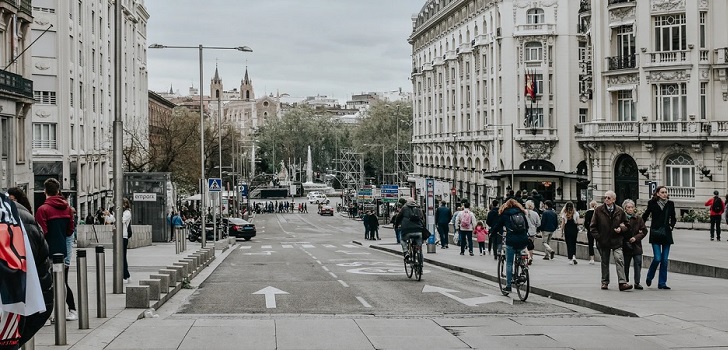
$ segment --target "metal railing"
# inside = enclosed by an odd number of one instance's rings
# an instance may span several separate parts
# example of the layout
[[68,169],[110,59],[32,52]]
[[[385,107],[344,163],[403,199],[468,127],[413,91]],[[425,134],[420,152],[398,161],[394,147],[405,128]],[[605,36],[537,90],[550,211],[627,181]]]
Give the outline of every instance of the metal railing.
[[33,92],[33,81],[24,78],[20,75],[3,70],[0,70],[0,90],[11,93],[17,94],[30,99],[34,99]]
[[615,70],[636,68],[637,65],[636,54],[629,55],[617,56],[611,57],[607,57],[608,69],[611,70]]
[[620,4],[627,3],[635,3],[635,0],[608,0],[608,5]]

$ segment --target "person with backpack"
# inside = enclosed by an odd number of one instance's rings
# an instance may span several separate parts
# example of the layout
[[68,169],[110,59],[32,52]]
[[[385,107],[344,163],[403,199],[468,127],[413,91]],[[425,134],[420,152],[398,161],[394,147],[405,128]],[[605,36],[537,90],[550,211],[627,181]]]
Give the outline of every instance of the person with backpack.
[[498,209],[499,218],[496,224],[491,227],[491,232],[504,230],[504,242],[506,246],[506,283],[505,292],[511,292],[511,284],[515,255],[527,247],[529,239],[528,234],[529,226],[525,209],[514,199],[509,199]]
[[561,230],[567,246],[567,255],[568,263],[575,265],[577,264],[576,255],[576,249],[578,230],[577,224],[579,217],[579,213],[575,210],[572,202],[567,202],[561,212]]
[[714,196],[712,198],[705,202],[705,206],[710,207],[709,213],[710,217],[710,240],[713,241],[715,236],[719,242],[720,241],[721,229],[721,219],[722,215],[725,210],[725,205],[722,200],[719,196],[719,192],[717,190],[713,192]]
[[463,207],[459,206],[458,206],[453,214],[450,222],[453,226],[453,234],[454,232],[453,238],[455,242],[454,242],[457,246],[461,246],[459,231],[457,227],[456,222],[458,216],[461,212]]
[[464,255],[466,247],[469,251],[470,256],[474,256],[473,247],[473,232],[476,220],[475,215],[469,210],[470,204],[469,202],[463,202],[463,209],[458,216],[456,222],[456,226],[459,231],[460,251],[460,255]]
[[[406,254],[408,250],[407,244],[409,239],[413,239],[416,245],[422,245],[423,241],[424,217],[420,208],[411,196],[406,198],[406,203],[402,208],[396,219],[395,226],[400,229],[401,237],[401,246],[404,254]],[[406,255],[405,260],[408,258]]]

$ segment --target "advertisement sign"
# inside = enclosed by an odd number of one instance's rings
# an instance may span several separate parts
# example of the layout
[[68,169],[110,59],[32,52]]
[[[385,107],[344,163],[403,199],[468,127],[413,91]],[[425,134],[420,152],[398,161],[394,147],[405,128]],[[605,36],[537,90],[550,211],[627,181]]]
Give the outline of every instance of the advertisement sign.
[[398,185],[382,185],[381,191],[382,201],[385,203],[393,203],[397,202],[399,195],[399,189]]
[[427,223],[428,229],[431,233],[431,235],[428,239],[428,244],[435,244],[436,231],[435,230],[435,217],[434,219],[435,211],[435,200],[434,179],[426,179],[426,207]]
[[156,193],[134,193],[133,196],[133,201],[136,202],[155,202],[157,198],[156,197]]

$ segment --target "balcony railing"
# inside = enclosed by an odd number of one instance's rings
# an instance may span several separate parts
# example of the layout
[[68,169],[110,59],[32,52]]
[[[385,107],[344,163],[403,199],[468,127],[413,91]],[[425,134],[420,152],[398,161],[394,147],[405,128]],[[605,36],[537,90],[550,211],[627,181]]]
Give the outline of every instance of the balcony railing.
[[629,69],[636,68],[637,64],[636,65],[636,60],[637,54],[633,54],[631,55],[625,55],[621,56],[607,57],[608,69],[610,70],[614,70]]
[[26,79],[19,75],[9,72],[0,69],[0,91],[20,95],[27,98],[32,99],[34,98],[33,93],[33,81]]
[[21,0],[20,7],[20,12],[27,14],[28,16],[32,16],[32,7],[31,0]]
[[668,190],[669,194],[671,198],[678,198],[691,199],[695,198],[695,187],[671,186],[666,186]]
[[556,24],[524,24],[520,25],[515,25],[514,36],[532,35],[545,34],[553,34],[556,29]]
[[720,48],[715,50],[716,56],[716,60],[713,64],[728,64],[728,47],[724,48]]
[[622,4],[627,3],[635,3],[635,0],[608,0],[608,5]]
[[33,140],[32,143],[32,147],[35,149],[57,149],[57,141],[55,140]]
[[699,53],[699,59],[701,63],[709,63],[709,50],[700,50]]
[[689,63],[689,51],[666,51],[664,52],[660,52],[650,53],[650,62],[654,64],[666,64],[685,63]]

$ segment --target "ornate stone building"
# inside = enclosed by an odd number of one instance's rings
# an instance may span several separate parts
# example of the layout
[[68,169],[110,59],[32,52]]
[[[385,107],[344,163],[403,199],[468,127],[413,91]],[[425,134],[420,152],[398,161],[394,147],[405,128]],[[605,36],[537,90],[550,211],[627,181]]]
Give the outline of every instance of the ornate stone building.
[[538,190],[547,200],[584,202],[587,177],[584,154],[574,138],[574,127],[583,111],[589,108],[589,100],[579,99],[581,69],[578,58],[581,35],[577,35],[578,5],[569,0],[428,0],[413,20],[413,31],[408,41],[412,44],[413,120],[414,172],[410,178],[417,188],[424,188],[424,178],[435,178],[435,195],[449,202],[453,192],[479,206],[484,206],[492,199],[501,197],[509,190]]
[[727,1],[689,0],[655,0],[645,1],[623,0],[581,1],[578,16],[581,31],[578,40],[585,49],[579,57],[585,84],[582,94],[590,98],[585,120],[577,126],[575,137],[587,160],[591,160],[589,177],[596,194],[615,188],[619,202],[629,197],[643,203],[649,198],[649,182],[667,186],[672,200],[683,210],[693,207],[701,207],[717,188],[723,196],[728,186],[726,147],[728,139],[728,49],[728,24],[725,19],[728,9]]

